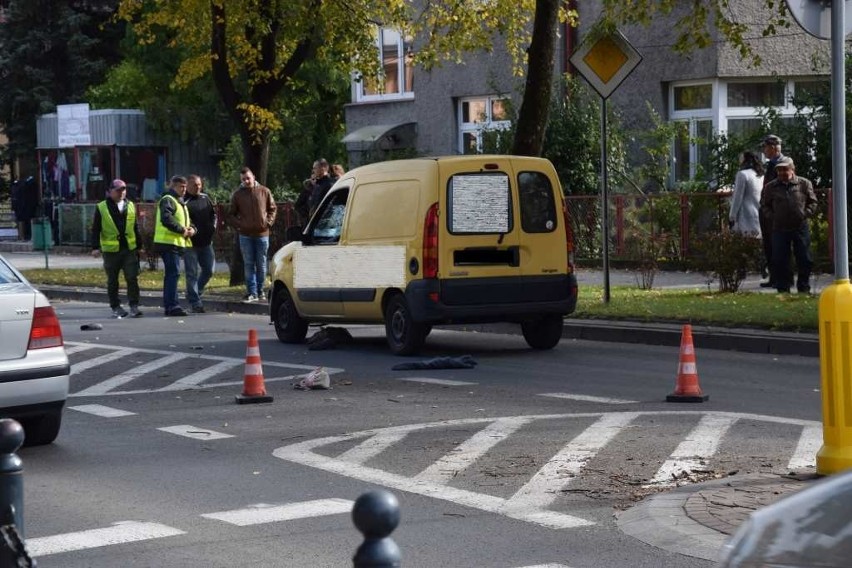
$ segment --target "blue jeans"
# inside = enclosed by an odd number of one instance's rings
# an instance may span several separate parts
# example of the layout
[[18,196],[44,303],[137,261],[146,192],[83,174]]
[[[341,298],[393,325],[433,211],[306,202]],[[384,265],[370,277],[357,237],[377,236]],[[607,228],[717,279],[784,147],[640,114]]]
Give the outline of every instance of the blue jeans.
[[263,291],[263,285],[266,277],[267,265],[267,256],[269,244],[269,237],[251,237],[240,235],[239,242],[244,264],[244,271],[247,293],[256,296]]
[[191,306],[197,307],[202,305],[201,296],[213,273],[215,261],[215,256],[212,244],[205,247],[191,247],[187,248],[184,254],[184,260],[186,284],[186,297]]
[[178,282],[180,275],[181,254],[173,251],[161,251],[160,254],[164,267],[163,296],[163,307],[166,312],[179,307],[178,288]]

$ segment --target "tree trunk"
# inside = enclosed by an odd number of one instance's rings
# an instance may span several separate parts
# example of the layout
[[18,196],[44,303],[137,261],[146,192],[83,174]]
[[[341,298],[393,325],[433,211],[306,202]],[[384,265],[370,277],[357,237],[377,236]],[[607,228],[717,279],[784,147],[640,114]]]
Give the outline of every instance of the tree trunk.
[[536,5],[532,37],[528,53],[528,67],[523,98],[518,118],[512,152],[517,155],[540,156],[543,151],[543,145],[549,114],[553,75],[555,51],[555,44],[557,37],[558,11],[561,0],[536,0]]
[[266,185],[268,170],[268,164],[270,141],[270,135],[264,134],[259,143],[252,139],[246,129],[241,129],[240,135],[242,139],[242,148],[245,161],[245,165],[251,169],[260,184]]

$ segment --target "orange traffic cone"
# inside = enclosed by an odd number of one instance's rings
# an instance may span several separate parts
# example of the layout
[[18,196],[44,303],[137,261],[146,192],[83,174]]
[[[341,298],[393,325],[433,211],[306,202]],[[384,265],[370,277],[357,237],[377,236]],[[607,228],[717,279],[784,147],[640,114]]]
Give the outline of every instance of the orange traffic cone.
[[273,397],[267,394],[264,385],[262,366],[256,330],[251,328],[249,331],[244,374],[244,387],[242,395],[236,395],[236,402],[239,404],[273,402]]
[[697,372],[695,352],[692,339],[691,324],[685,324],[682,329],[682,336],[680,350],[680,357],[675,389],[673,393],[666,397],[667,402],[703,402],[709,400],[709,395],[703,394],[699,384],[699,380]]

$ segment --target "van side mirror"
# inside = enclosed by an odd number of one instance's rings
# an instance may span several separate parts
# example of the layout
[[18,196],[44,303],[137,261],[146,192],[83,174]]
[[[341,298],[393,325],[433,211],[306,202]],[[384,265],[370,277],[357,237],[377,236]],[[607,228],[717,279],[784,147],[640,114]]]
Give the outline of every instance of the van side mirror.
[[286,229],[285,236],[286,242],[299,241],[299,242],[303,241],[303,226],[291,226]]

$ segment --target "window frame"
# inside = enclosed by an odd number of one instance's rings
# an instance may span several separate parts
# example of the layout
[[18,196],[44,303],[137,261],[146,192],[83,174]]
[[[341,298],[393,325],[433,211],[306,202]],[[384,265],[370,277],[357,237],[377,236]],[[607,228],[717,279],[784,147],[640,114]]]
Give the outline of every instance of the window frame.
[[[397,83],[400,87],[399,92],[369,94],[365,93],[365,82],[361,73],[357,71],[352,73],[352,100],[357,103],[368,102],[387,101],[410,100],[414,99],[413,76],[413,67],[410,63],[412,54],[410,41],[407,42],[401,31],[394,28],[377,26],[375,30],[375,45],[377,49],[377,56],[380,69],[384,70],[383,59],[383,35],[385,30],[391,31],[397,34],[399,38],[397,44],[397,59],[399,63],[397,67]],[[376,80],[383,81],[381,74]],[[409,86],[408,82],[412,83],[410,90],[406,91]]]
[[[458,134],[457,143],[458,154],[466,155],[465,135],[472,135],[476,142],[476,148],[474,154],[481,154],[483,142],[482,136],[485,131],[504,130],[511,127],[511,120],[493,120],[493,107],[495,102],[512,100],[509,96],[504,94],[459,97],[456,102],[457,122]],[[485,117],[481,120],[477,120],[465,122],[463,119],[464,115],[463,107],[464,103],[480,102],[485,101]]]

